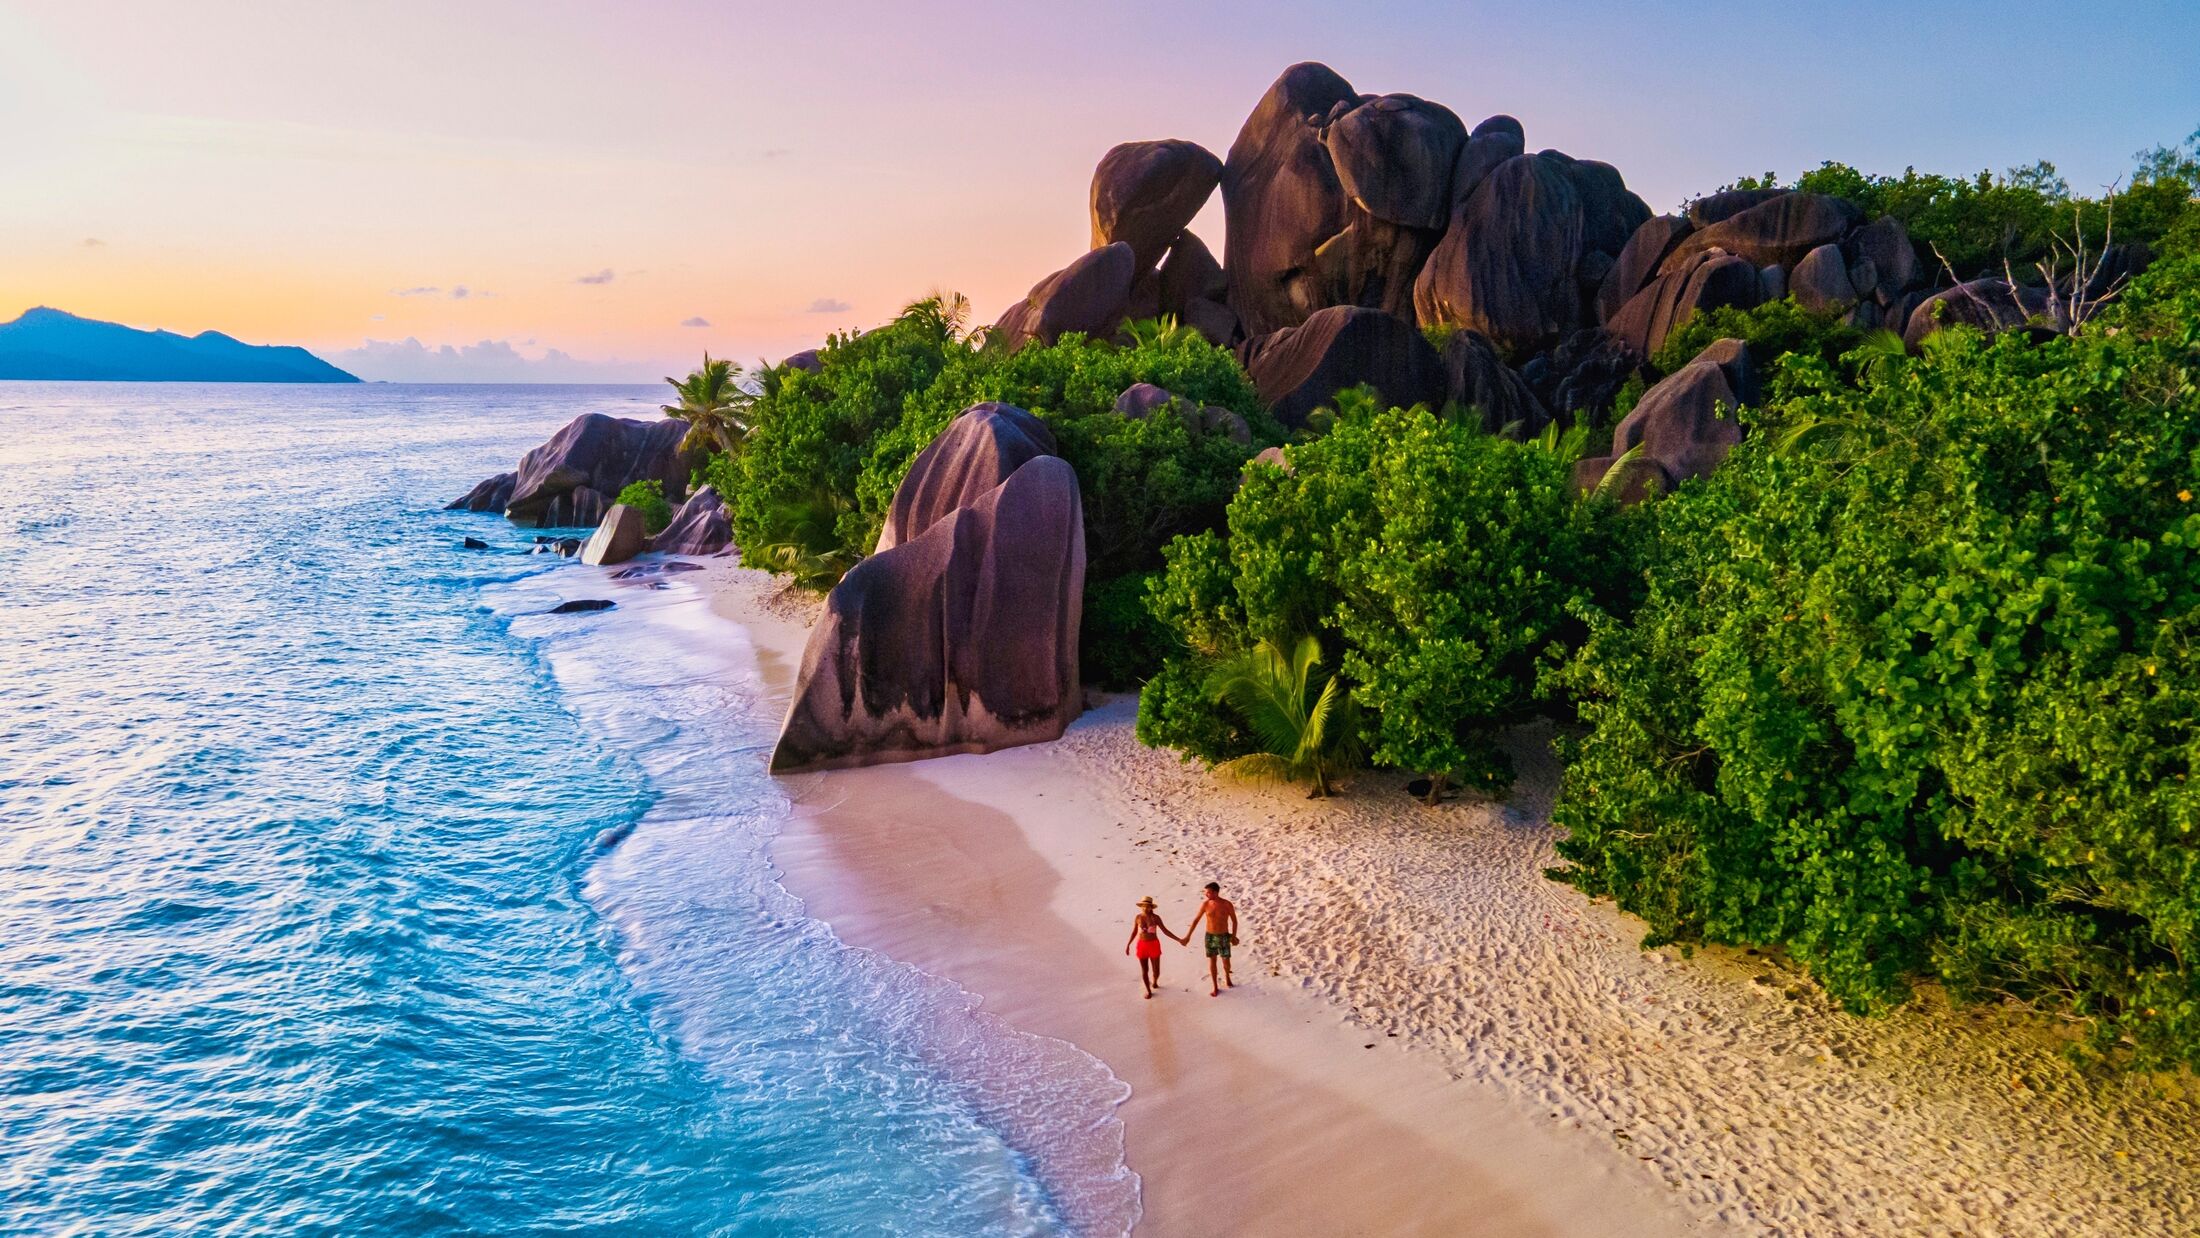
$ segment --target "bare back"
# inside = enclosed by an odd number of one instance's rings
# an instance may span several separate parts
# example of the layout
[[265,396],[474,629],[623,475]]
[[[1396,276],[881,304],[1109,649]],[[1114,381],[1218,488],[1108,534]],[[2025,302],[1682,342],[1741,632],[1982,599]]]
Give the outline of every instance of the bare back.
[[1201,905],[1195,916],[1195,925],[1204,932],[1222,935],[1235,934],[1236,918],[1234,903],[1218,895],[1209,895]]

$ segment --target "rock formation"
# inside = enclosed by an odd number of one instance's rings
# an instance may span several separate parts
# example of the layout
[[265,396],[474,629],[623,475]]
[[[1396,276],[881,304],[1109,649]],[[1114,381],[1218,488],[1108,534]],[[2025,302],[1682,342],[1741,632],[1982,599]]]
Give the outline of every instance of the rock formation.
[[516,471],[486,479],[448,507],[452,510],[501,511],[518,524],[535,527],[581,527],[599,524],[623,487],[640,480],[659,480],[669,500],[681,500],[697,460],[679,447],[689,427],[674,418],[646,421],[592,413],[576,418],[541,445],[524,454]]
[[1536,435],[1552,417],[1521,374],[1505,365],[1494,346],[1477,332],[1463,329],[1452,336],[1441,355],[1446,377],[1446,401],[1478,411],[1481,426],[1492,433],[1516,425],[1524,435]]
[[1338,390],[1362,384],[1373,385],[1387,402],[1402,406],[1423,403],[1438,407],[1445,398],[1447,383],[1442,360],[1413,325],[1384,311],[1339,305],[1319,310],[1303,323],[1250,341],[1239,354],[1261,397],[1281,424],[1291,428],[1304,427],[1308,413],[1329,404]]
[[1676,266],[1669,258],[1662,271],[1606,322],[1604,328],[1644,358],[1654,356],[1672,329],[1695,314],[1723,307],[1751,308],[1763,302],[1763,283],[1759,269],[1744,258],[1715,249],[1698,251]]
[[1635,502],[1653,492],[1668,492],[1686,480],[1706,475],[1722,461],[1743,433],[1735,411],[1758,398],[1747,348],[1737,339],[1722,339],[1707,347],[1691,362],[1647,391],[1633,410],[1616,427],[1611,455],[1578,461],[1574,476],[1578,489],[1594,490],[1625,454],[1640,444],[1642,450],[1624,464],[1614,487],[1621,502]]
[[1154,270],[1211,195],[1223,174],[1221,161],[1203,147],[1188,141],[1172,140],[1126,142],[1109,150],[1095,170],[1090,193],[1092,247],[1097,250],[1119,241],[1131,245],[1139,271]]
[[[1020,408],[982,404],[964,412],[920,457],[903,486],[894,499],[896,542],[858,563],[831,592],[823,616],[811,633],[793,699],[770,765],[774,772],[858,766],[993,749],[1056,738],[1081,709],[1078,654],[1085,566],[1084,531],[1078,481],[1067,462],[1052,454],[1033,455],[1008,468],[1004,480],[972,495],[976,482],[1037,442],[1028,433],[1038,423]],[[920,529],[910,526],[951,496],[965,496]]]
[[1116,242],[1090,251],[1034,286],[1023,301],[1014,306],[995,323],[992,331],[1014,347],[1033,341],[1052,345],[1061,334],[1072,331],[1103,338],[1113,335],[1129,311],[1133,285],[1140,272],[1134,250],[1128,243]]
[[649,549],[659,553],[683,555],[713,555],[725,552],[732,545],[730,517],[714,487],[706,484],[691,494],[675,513],[665,529],[650,540]]
[[639,510],[625,504],[614,504],[581,550],[580,558],[583,563],[594,566],[610,566],[626,562],[646,548],[649,539],[645,519]]
[[1042,420],[1019,407],[988,401],[963,410],[916,458],[895,492],[874,553],[884,552],[919,535],[953,511],[977,502],[1030,460],[1057,454],[1055,437]]

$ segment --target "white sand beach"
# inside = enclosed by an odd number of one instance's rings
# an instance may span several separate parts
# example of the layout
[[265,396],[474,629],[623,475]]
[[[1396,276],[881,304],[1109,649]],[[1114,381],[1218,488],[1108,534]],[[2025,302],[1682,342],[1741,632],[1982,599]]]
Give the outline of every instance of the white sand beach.
[[[1846,1016],[1773,960],[1736,950],[1639,950],[1640,924],[1542,875],[1555,860],[1547,814],[1557,769],[1532,736],[1521,737],[1519,783],[1506,804],[1464,799],[1429,809],[1403,793],[1400,776],[1359,774],[1335,801],[1308,801],[1299,790],[1231,784],[1135,742],[1133,699],[1105,698],[1055,744],[782,780],[799,816],[774,848],[787,886],[842,937],[961,984],[1016,1027],[1073,1042],[1103,1060],[1134,1089],[1122,1112],[1150,1233],[1807,1234],[2191,1234],[2200,1223],[2200,1113],[2190,1078],[2085,1079],[2066,1065],[2045,1028],[2003,1010],[1953,1010],[1930,996],[1884,1020]],[[1199,952],[1168,946],[1161,997],[1141,1001],[1136,966],[1121,953],[1135,899],[1150,892],[1180,932],[1207,879],[1220,880],[1244,919],[1235,990],[1210,999]],[[789,687],[812,603],[724,560],[699,577],[717,613],[746,626],[774,689]]]

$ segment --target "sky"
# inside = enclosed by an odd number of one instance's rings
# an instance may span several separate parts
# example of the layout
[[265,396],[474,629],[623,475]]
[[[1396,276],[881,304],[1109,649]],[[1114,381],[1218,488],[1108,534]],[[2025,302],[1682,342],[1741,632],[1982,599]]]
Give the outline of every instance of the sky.
[[[651,381],[713,355],[773,360],[943,288],[966,292],[984,321],[1087,247],[1090,169],[1117,141],[1182,136],[1224,154],[1245,116],[1285,66],[1321,59],[1366,93],[1409,92],[1449,105],[1469,124],[1501,111],[1522,119],[1530,145],[1612,162],[1656,210],[1750,173],[1796,174],[1830,158],[1880,172],[1998,170],[2047,158],[2082,192],[2127,172],[2135,152],[2200,130],[2200,3],[1422,3],[810,4],[461,2],[0,1],[0,321],[36,304],[141,326],[303,345],[368,378],[429,381]],[[1193,227],[1221,252],[1219,198]]]

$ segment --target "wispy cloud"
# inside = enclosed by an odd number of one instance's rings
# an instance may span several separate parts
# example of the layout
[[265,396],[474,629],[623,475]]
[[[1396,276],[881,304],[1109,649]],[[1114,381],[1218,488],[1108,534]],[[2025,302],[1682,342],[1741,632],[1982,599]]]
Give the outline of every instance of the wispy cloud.
[[531,358],[511,341],[485,339],[474,344],[429,346],[410,336],[400,341],[364,340],[360,347],[325,354],[332,363],[369,380],[410,382],[643,382],[663,367],[617,361],[590,361],[552,347]]
[[465,285],[459,285],[452,288],[450,295],[453,300],[461,300],[465,299],[470,295],[469,290]]
[[806,312],[816,314],[844,313],[852,310],[852,304],[837,298],[826,297],[814,300],[808,307]]
[[95,237],[86,237],[80,243],[81,246],[87,248],[96,248],[103,247],[107,244],[103,239]]
[[767,161],[773,161],[785,158],[792,153],[790,148],[781,147],[765,148],[760,153],[760,159]]
[[591,274],[585,274],[576,278],[575,282],[586,285],[597,285],[608,284],[614,280],[615,274],[612,269],[606,268]]
[[440,294],[443,290],[440,286],[417,286],[412,288],[393,290],[393,295],[400,297],[410,297],[434,295]]
[[691,328],[706,328],[711,326],[710,322],[701,316],[692,316],[682,321],[680,326]]

